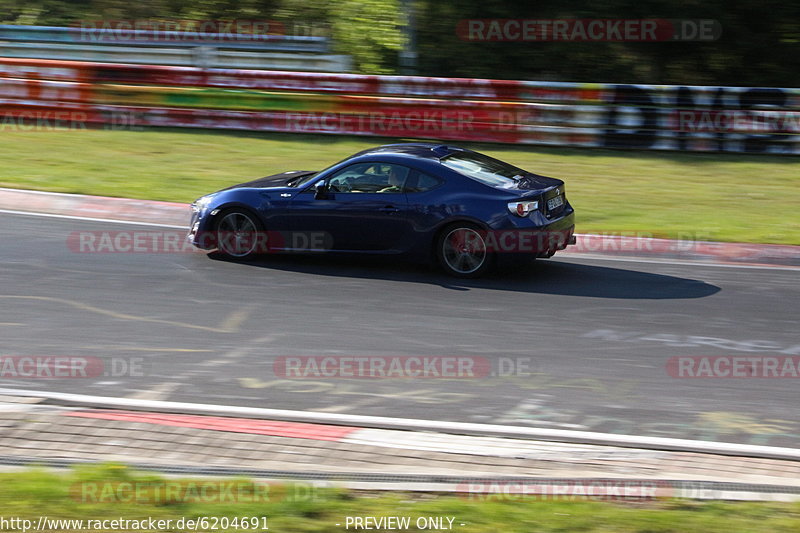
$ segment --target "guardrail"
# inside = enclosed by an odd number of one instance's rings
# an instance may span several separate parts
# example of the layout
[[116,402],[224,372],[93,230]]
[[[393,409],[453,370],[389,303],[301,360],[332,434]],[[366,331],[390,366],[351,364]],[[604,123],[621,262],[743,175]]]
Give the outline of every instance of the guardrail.
[[0,57],[21,58],[177,66],[191,66],[203,68],[270,69],[324,72],[347,72],[353,68],[350,56],[331,54],[328,40],[324,37],[271,34],[222,33],[176,31],[128,30],[76,26],[71,27],[0,25]]
[[85,122],[129,127],[134,125],[367,135],[587,147],[792,154],[800,154],[800,88],[701,87],[566,83],[386,76],[199,68],[9,59],[0,59],[0,114],[18,119],[28,113],[66,112],[85,115]]
[[179,31],[127,29],[95,27],[91,25],[77,25],[73,27],[7,25],[0,24],[0,41],[12,41],[26,43],[54,43],[90,45],[103,44],[123,46],[133,44],[139,47],[162,47],[167,46],[176,48],[185,47],[208,46],[225,49],[281,52],[330,53],[328,38],[318,36],[302,36],[275,34],[222,33]]

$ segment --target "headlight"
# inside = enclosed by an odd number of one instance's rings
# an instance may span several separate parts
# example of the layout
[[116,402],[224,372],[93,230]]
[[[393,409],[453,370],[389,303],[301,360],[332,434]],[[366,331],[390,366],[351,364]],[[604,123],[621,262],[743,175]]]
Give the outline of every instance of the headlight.
[[206,209],[208,205],[212,199],[212,195],[208,195],[200,198],[195,201],[191,206],[193,210],[200,212]]
[[516,202],[511,202],[507,204],[509,212],[515,215],[520,217],[524,217],[528,215],[532,212],[538,210],[538,201],[518,201]]

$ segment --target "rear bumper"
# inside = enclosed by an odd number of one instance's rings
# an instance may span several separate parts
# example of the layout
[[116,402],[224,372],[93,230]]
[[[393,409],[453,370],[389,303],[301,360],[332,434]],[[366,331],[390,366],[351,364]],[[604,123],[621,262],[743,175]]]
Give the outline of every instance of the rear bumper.
[[542,217],[525,225],[520,224],[515,227],[487,231],[485,238],[488,251],[499,255],[538,257],[547,257],[576,243],[574,217],[574,212],[571,208],[557,219],[547,220]]

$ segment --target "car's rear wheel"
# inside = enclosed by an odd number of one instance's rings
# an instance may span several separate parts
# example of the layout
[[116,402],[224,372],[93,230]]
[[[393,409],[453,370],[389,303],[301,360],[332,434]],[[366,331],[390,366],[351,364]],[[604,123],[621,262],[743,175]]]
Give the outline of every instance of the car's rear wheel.
[[266,234],[263,226],[256,216],[243,209],[233,208],[224,211],[217,216],[215,227],[217,249],[222,253],[228,256],[238,258],[248,258],[264,252],[266,248]]
[[452,276],[464,278],[473,278],[481,276],[489,270],[493,262],[493,254],[488,250],[483,233],[477,226],[466,223],[460,223],[448,226],[440,233],[436,243],[435,254],[440,265],[446,273]]

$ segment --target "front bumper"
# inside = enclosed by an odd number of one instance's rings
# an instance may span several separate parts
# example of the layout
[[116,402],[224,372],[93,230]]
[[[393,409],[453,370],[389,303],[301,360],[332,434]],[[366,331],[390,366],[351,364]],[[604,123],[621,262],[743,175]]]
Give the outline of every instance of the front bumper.
[[192,204],[191,207],[190,229],[186,237],[188,242],[200,249],[207,250],[211,250],[217,248],[211,234],[205,227],[206,215],[207,207]]

